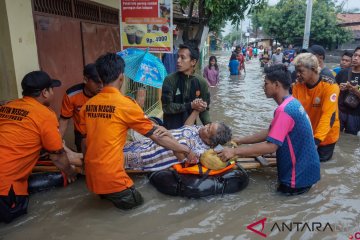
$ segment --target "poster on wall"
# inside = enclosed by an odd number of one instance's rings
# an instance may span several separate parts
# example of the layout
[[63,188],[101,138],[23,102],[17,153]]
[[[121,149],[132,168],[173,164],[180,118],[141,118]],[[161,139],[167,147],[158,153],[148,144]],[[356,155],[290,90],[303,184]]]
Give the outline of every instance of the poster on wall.
[[168,53],[172,52],[173,40],[172,31],[173,19],[172,0],[120,0],[120,16],[121,49],[123,50],[128,48],[149,49],[150,52],[164,53]]

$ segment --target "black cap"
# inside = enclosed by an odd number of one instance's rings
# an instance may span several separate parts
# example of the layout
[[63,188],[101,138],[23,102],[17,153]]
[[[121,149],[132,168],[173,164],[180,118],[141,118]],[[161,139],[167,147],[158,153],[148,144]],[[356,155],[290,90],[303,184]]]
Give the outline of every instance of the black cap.
[[51,79],[49,75],[46,72],[42,71],[33,71],[25,75],[21,83],[22,89],[25,90],[29,89],[30,90],[42,90],[46,88],[54,87],[58,87],[61,86],[61,82],[58,80]]
[[324,60],[325,58],[325,56],[326,52],[324,48],[322,46],[318,45],[312,45],[311,47],[307,49],[307,52],[309,52],[315,55],[323,56]]
[[90,64],[85,65],[83,72],[83,75],[89,79],[90,79],[97,83],[101,83],[101,82],[96,69],[96,65],[92,63]]

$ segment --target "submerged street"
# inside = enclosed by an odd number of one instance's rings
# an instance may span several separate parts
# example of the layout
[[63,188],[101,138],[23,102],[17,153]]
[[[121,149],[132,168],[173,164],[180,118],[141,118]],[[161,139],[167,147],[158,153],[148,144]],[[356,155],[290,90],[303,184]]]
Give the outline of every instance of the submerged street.
[[[360,170],[360,145],[358,136],[342,134],[336,147],[333,159],[325,163],[321,163],[321,179],[308,193],[298,196],[288,197],[276,194],[277,180],[276,168],[266,168],[249,171],[250,181],[247,188],[236,194],[209,197],[196,200],[162,195],[152,186],[145,175],[134,176],[136,187],[143,195],[145,203],[137,209],[126,212],[114,208],[112,203],[103,201],[95,195],[88,192],[83,178],[68,187],[35,194],[30,197],[29,213],[8,225],[2,224],[0,228],[0,240],[30,239],[83,239],[86,233],[86,239],[92,240],[99,239],[219,239],[227,240],[238,239],[262,239],[255,233],[247,229],[248,224],[267,218],[262,232],[266,234],[268,239],[347,239],[349,235],[360,231],[360,180],[357,175]],[[210,89],[211,95],[210,111],[213,121],[223,121],[232,128],[234,136],[249,134],[269,126],[276,104],[272,99],[268,99],[264,96],[262,70],[257,58],[246,63],[246,74],[239,77],[230,77],[227,68],[231,52],[216,52],[221,75],[219,86]],[[322,223],[320,228],[303,231],[294,227],[291,231],[287,229],[272,228],[276,222],[279,227],[284,223],[288,224],[292,222],[300,222],[302,227],[306,222],[310,227],[314,223]],[[261,231],[261,224],[254,228]]]

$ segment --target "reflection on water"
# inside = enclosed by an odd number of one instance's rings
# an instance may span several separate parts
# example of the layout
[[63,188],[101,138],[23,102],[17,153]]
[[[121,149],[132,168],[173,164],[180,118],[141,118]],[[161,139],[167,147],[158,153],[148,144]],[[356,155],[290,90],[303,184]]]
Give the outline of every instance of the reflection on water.
[[[120,211],[113,207],[111,203],[102,200],[87,191],[83,178],[65,189],[58,189],[45,193],[41,193],[31,196],[29,214],[9,225],[0,224],[0,239],[85,239],[150,239],[263,239],[260,236],[246,229],[246,225],[267,217],[263,232],[267,235],[267,239],[348,239],[349,235],[360,232],[360,162],[360,146],[358,137],[344,134],[335,149],[333,160],[321,164],[321,181],[306,194],[294,197],[287,197],[279,195],[275,192],[277,180],[276,168],[249,171],[250,177],[249,186],[241,192],[221,197],[210,197],[197,200],[166,196],[156,191],[149,183],[146,176],[134,176],[136,185],[145,198],[145,204],[137,209],[127,212]],[[263,79],[257,59],[249,62],[246,67],[247,72],[244,76],[230,78],[227,69],[230,52],[217,54],[221,72],[221,81],[218,87],[209,89],[212,95],[211,112],[213,120],[222,121],[230,125],[236,135],[244,135],[267,127],[272,118],[275,102],[265,97],[262,89]],[[288,224],[292,222],[309,223],[310,230],[301,224],[298,232],[295,228],[291,231],[276,228],[271,231],[272,226],[276,223],[280,226],[284,222]],[[314,221],[322,224],[320,231],[312,230],[311,225]],[[332,228],[323,230],[326,223],[331,224]]]

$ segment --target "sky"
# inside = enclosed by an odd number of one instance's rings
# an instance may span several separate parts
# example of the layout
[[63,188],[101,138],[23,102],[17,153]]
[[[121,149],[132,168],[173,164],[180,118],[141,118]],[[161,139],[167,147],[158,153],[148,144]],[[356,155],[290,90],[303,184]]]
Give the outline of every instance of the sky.
[[[345,2],[344,9],[346,10],[356,8],[360,8],[360,0],[345,0]],[[230,25],[232,24],[228,23],[223,30],[223,36],[225,36],[235,29]],[[248,25],[249,27],[250,21],[248,18],[244,18],[246,19],[242,22],[242,28],[244,32],[246,32]],[[274,5],[280,1],[278,0],[268,0],[269,4],[270,5]],[[341,0],[337,0],[337,2],[341,3],[343,1]],[[239,27],[240,29],[240,26]]]

